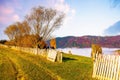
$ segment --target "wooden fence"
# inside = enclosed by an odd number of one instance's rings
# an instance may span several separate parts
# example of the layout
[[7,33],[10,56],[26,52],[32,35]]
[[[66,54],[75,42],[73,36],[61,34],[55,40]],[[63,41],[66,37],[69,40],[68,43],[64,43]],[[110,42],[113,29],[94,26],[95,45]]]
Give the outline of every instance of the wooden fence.
[[10,46],[11,49],[17,50],[25,52],[34,54],[39,55],[41,55],[45,57],[47,56],[47,52],[49,52],[45,49],[39,49],[33,48],[21,47],[14,46]]
[[100,80],[120,80],[120,56],[116,55],[99,55],[96,59],[94,63],[93,64],[93,73],[92,77],[97,79]]
[[10,49],[18,50],[24,52],[31,53],[36,55],[40,55],[44,57],[53,62],[62,62],[62,53],[56,50],[50,49],[43,49],[31,48],[23,47],[13,46],[9,46],[0,44],[1,47],[12,48]]

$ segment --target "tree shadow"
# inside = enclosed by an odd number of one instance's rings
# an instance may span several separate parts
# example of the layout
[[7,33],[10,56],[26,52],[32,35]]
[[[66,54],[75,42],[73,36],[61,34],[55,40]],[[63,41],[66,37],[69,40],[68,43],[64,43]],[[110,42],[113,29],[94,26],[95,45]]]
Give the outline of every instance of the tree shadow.
[[65,62],[73,60],[77,60],[77,59],[65,57],[63,57],[62,61],[63,59],[63,62]]

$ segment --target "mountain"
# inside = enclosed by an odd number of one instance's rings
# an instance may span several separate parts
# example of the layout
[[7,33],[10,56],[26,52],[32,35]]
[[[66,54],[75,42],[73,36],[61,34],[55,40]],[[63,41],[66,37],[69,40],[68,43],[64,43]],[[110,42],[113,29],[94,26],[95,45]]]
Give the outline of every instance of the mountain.
[[74,47],[81,48],[86,48],[91,47],[91,44],[98,44],[102,46],[102,47],[115,48],[120,48],[120,35],[116,36],[107,36],[103,37],[99,36],[86,36],[76,37],[72,36],[62,37],[58,37],[56,38],[57,48],[70,48]]

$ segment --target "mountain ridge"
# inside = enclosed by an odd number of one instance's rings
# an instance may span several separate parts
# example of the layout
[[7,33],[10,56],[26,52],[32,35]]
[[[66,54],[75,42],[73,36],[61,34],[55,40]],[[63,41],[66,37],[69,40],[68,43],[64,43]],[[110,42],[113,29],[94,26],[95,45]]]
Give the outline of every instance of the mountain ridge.
[[98,44],[102,46],[102,47],[115,48],[119,48],[120,46],[120,35],[112,36],[95,36],[85,35],[87,36],[82,36],[78,37],[74,36],[58,37],[56,38],[57,48],[70,48],[74,47],[81,48],[86,48],[91,47],[91,44]]

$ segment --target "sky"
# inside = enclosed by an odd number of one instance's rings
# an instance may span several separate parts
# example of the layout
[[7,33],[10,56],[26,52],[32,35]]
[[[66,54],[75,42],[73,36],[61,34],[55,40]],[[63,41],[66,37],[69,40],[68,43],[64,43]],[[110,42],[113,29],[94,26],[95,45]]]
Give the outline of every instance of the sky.
[[30,13],[30,12],[33,7],[42,6],[48,8],[52,8],[65,13],[65,18],[61,27],[53,33],[53,36],[57,37],[72,36],[82,36],[89,35],[100,36],[104,36],[119,35],[120,33],[120,27],[115,27],[113,26],[114,24],[119,22],[120,20],[120,4],[119,6],[120,1],[118,0],[0,0],[0,40],[4,39],[8,39],[8,38],[4,33],[4,31],[9,25],[14,23],[18,21],[23,21],[25,16]]

